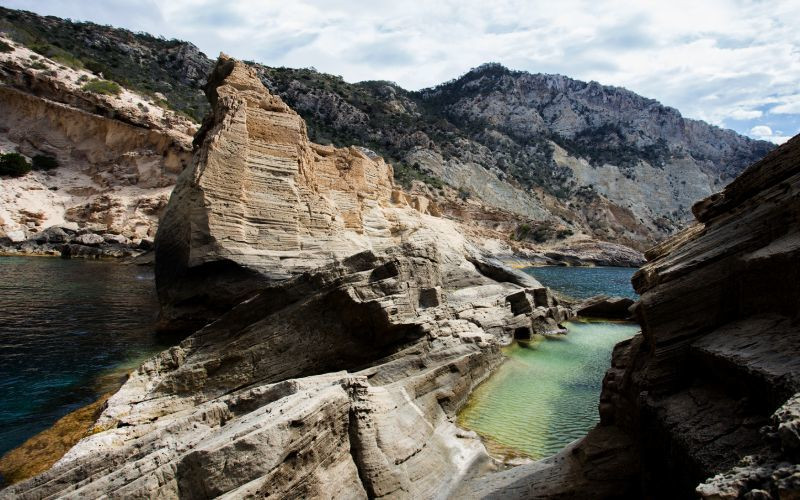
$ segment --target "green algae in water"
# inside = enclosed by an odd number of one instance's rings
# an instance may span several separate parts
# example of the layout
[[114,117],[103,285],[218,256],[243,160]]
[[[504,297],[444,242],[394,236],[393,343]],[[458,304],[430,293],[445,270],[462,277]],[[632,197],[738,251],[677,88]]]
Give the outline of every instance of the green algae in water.
[[493,454],[499,454],[507,457],[517,455],[538,459],[554,454],[571,442],[581,437],[599,421],[597,408],[603,376],[610,365],[611,352],[615,344],[632,336],[639,330],[638,325],[626,323],[590,322],[585,323],[569,322],[566,326],[569,334],[555,338],[546,338],[526,344],[516,343],[504,350],[508,360],[484,383],[477,388],[458,418],[459,426],[475,431],[487,440],[487,446]]

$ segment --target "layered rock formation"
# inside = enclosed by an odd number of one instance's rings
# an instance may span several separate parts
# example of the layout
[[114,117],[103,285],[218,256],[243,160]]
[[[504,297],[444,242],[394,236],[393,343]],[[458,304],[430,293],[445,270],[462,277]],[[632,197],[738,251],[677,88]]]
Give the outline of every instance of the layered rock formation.
[[[549,330],[572,313],[535,280],[481,255],[453,222],[436,217],[434,206],[392,188],[391,169],[354,151],[319,148],[306,139],[302,120],[259,83],[248,66],[221,56],[207,88],[215,113],[198,136],[201,145],[194,165],[181,176],[157,238],[157,278],[161,300],[172,324],[189,325],[203,319],[208,324],[179,344],[143,364],[108,402],[93,431],[46,473],[2,491],[0,497],[221,497],[410,498],[447,496],[470,471],[490,460],[477,436],[454,426],[455,413],[473,388],[502,360],[498,347],[512,338]],[[195,306],[210,297],[218,301],[214,310]],[[300,254],[308,261],[287,258]]]
[[[180,177],[159,230],[156,250],[159,297],[164,305],[162,323],[168,329],[170,322],[191,314],[194,326],[202,326],[209,319],[237,302],[266,280],[284,279],[362,250],[382,250],[403,241],[425,238],[427,231],[415,234],[423,225],[442,225],[431,217],[423,222],[423,215],[438,214],[436,206],[422,197],[411,197],[393,189],[392,169],[379,158],[373,160],[356,148],[341,149],[316,145],[308,140],[303,120],[277,97],[270,94],[248,66],[223,57],[210,77],[207,92],[214,108],[195,139],[199,160]],[[463,247],[465,239],[451,233],[449,243]],[[209,292],[205,282],[216,283]]]
[[467,492],[492,496],[564,497],[621,496],[668,498],[795,498],[800,494],[799,476],[800,380],[800,307],[800,135],[757,162],[722,191],[693,206],[698,223],[647,252],[648,262],[632,279],[641,297],[633,308],[643,333],[617,345],[603,385],[599,410],[601,422],[587,437],[553,459],[468,483]]
[[33,243],[43,230],[53,226],[119,235],[137,241],[154,237],[159,216],[163,211],[176,177],[191,161],[191,136],[195,128],[189,121],[154,105],[138,95],[123,89],[119,95],[103,95],[84,90],[83,83],[96,76],[85,70],[72,69],[7,40],[14,50],[0,54],[0,148],[5,152],[18,152],[29,157],[44,155],[55,158],[59,166],[54,170],[32,172],[20,178],[4,178],[0,190],[0,238],[6,236],[15,244],[29,239]]

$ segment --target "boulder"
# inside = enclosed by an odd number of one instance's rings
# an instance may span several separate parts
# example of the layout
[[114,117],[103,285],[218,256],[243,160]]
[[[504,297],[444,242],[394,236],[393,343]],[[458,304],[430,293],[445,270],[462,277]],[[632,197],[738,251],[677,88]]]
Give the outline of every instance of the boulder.
[[21,230],[14,230],[6,232],[6,237],[13,243],[19,243],[25,241],[27,238],[25,232]]
[[623,297],[611,297],[603,295],[599,295],[590,298],[576,305],[574,309],[577,316],[590,318],[619,319],[623,320],[631,318],[632,314],[629,308],[635,303],[631,299]]
[[121,245],[130,245],[130,240],[123,235],[117,234],[106,233],[101,235],[100,235],[106,243],[116,244]]
[[69,235],[60,227],[56,226],[52,226],[37,234],[34,239],[38,244],[51,243],[64,243],[69,239]]
[[76,236],[72,241],[80,245],[91,246],[97,246],[101,245],[105,242],[104,238],[100,235],[93,233],[87,233]]

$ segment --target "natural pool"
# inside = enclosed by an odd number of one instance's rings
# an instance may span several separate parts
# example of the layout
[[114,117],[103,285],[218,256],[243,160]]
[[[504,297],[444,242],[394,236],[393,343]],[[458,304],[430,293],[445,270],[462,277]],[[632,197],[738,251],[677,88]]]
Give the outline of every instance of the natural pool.
[[[509,359],[489,379],[476,389],[458,419],[459,425],[477,432],[485,439],[488,449],[497,456],[522,456],[537,459],[553,454],[574,440],[583,436],[599,419],[597,408],[603,376],[609,366],[611,352],[615,344],[634,335],[639,329],[636,324],[604,322],[567,322],[568,335],[552,338],[544,338],[528,343],[515,343],[503,351]],[[564,294],[579,298],[602,294],[636,297],[630,285],[630,278],[635,269],[625,268],[584,268],[550,267],[525,269],[544,284]]]
[[152,270],[118,263],[52,258],[0,257],[0,455],[20,444],[71,411],[95,401],[103,393],[116,388],[126,370],[132,369],[148,356],[163,349],[152,329],[157,309]]

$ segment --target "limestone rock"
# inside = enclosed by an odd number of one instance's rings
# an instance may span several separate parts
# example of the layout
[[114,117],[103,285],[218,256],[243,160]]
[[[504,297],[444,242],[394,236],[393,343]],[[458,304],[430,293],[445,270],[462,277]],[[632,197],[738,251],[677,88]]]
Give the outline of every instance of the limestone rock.
[[[107,96],[84,91],[81,86],[92,75],[88,71],[68,68],[9,40],[15,50],[0,54],[0,74],[3,80],[0,90],[0,147],[4,152],[16,151],[30,158],[40,154],[57,159],[58,167],[50,171],[33,171],[20,178],[3,179],[0,185],[0,232],[26,231],[32,221],[36,229],[72,225],[104,232],[108,231],[134,238],[154,236],[158,219],[178,174],[191,160],[191,136],[195,129],[189,121],[157,106],[145,106],[143,97],[125,88],[118,96]],[[32,56],[51,70],[37,70],[29,65]]]
[[[156,269],[161,305],[182,327],[202,326],[179,344],[146,361],[108,401],[93,430],[46,473],[0,492],[0,498],[83,497],[203,497],[446,498],[473,469],[490,461],[477,435],[461,432],[452,421],[470,393],[503,359],[499,348],[524,332],[532,332],[566,319],[572,312],[533,279],[482,255],[453,221],[433,216],[432,206],[396,194],[393,205],[391,168],[353,148],[344,150],[310,144],[300,118],[263,87],[247,66],[222,56],[209,80],[208,95],[216,111],[198,135],[199,149],[193,166],[181,175],[156,239]],[[95,248],[69,243],[66,248]]]
[[285,279],[362,250],[380,250],[410,239],[435,238],[429,228],[438,224],[421,216],[438,213],[429,203],[416,196],[412,201],[393,193],[392,169],[380,158],[372,159],[357,148],[338,149],[309,142],[304,121],[278,97],[270,94],[250,67],[221,55],[205,89],[214,109],[196,138],[198,160],[180,176],[160,226],[156,246],[157,285],[162,308],[161,328],[174,330],[201,326],[269,281]]
[[91,233],[87,233],[76,236],[73,241],[78,244],[89,246],[97,246],[105,242],[105,239],[101,236],[97,234]]
[[[455,489],[473,466],[489,460],[479,440],[458,430],[451,421],[471,391],[502,359],[498,346],[518,324],[531,324],[531,314],[513,314],[507,298],[523,290],[515,284],[494,282],[471,270],[478,285],[457,289],[442,270],[447,259],[433,248],[410,244],[376,253],[368,250],[280,283],[266,286],[203,329],[143,364],[108,402],[91,435],[81,441],[48,472],[0,492],[0,498],[127,496],[178,496],[362,498],[384,496],[396,498],[443,497]],[[463,316],[469,310],[481,311],[481,318]]]

